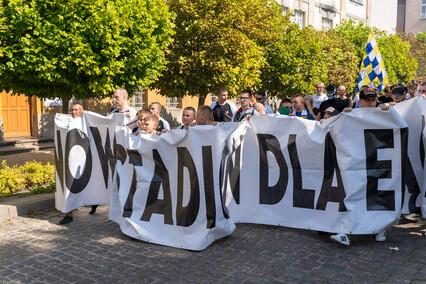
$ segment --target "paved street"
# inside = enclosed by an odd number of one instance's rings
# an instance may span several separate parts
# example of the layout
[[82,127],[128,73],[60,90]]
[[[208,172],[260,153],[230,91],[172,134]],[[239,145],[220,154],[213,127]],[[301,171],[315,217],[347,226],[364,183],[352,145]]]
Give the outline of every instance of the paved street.
[[[52,211],[29,217],[18,217],[0,224],[0,283],[165,283],[215,283],[219,282],[236,283],[265,283],[278,282],[321,283],[426,283],[426,230],[425,221],[394,226],[389,231],[388,241],[382,243],[376,242],[372,236],[352,236],[350,247],[343,247],[329,241],[328,236],[309,231],[262,225],[240,224],[230,237],[217,241],[204,251],[194,252],[157,245],[134,240],[122,234],[117,224],[108,219],[108,207],[102,206],[95,215],[88,215],[90,207],[84,207],[75,212],[74,221],[67,226],[59,226],[58,221],[64,216],[59,211]],[[389,247],[399,247],[398,251],[390,250]]]

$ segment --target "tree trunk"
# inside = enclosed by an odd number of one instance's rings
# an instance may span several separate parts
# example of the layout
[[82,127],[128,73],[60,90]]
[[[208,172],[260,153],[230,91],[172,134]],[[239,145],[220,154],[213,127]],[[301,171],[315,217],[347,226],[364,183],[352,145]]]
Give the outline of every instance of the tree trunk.
[[205,100],[207,95],[205,94],[201,95],[200,94],[199,99],[198,106],[201,106],[205,104]]
[[66,97],[62,97],[62,113],[67,114],[68,114],[68,108],[69,102],[71,98],[67,96]]

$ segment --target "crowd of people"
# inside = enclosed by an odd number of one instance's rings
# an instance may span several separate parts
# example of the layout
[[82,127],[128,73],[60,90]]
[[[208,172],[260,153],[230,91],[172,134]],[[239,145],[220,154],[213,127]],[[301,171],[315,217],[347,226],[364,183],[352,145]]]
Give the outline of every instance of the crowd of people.
[[[312,95],[297,94],[290,98],[283,98],[276,111],[277,114],[293,116],[321,122],[342,112],[349,112],[356,108],[368,108],[377,107],[386,110],[398,103],[417,97],[426,98],[426,83],[413,81],[407,87],[403,84],[391,85],[386,86],[381,94],[378,89],[367,86],[362,86],[357,94],[349,95],[346,91],[346,87],[341,85],[336,88],[332,84],[326,88],[324,83],[320,82],[316,85],[316,94]],[[274,114],[272,107],[267,104],[267,94],[261,91],[254,94],[248,89],[241,91],[239,95],[240,106],[238,109],[235,104],[228,99],[228,90],[222,86],[217,92],[217,101],[209,106],[200,106],[197,110],[192,107],[185,107],[182,113],[182,125],[176,129],[186,130],[197,125],[215,125],[219,122],[238,122],[248,119],[252,116]],[[142,109],[138,111],[128,105],[128,92],[121,87],[114,92],[113,101],[115,108],[111,113],[125,113],[124,125],[128,126],[133,135],[148,134],[161,134],[167,132],[170,128],[169,123],[160,115],[162,108],[160,103],[152,102],[148,109]],[[344,245],[350,246],[350,239],[345,233],[330,235],[330,239]],[[83,106],[75,103],[72,107],[71,114],[73,118],[81,116],[83,112]],[[59,224],[68,224],[73,220],[72,212],[68,212]],[[376,234],[376,241],[386,241],[386,235],[384,230]],[[97,205],[93,205],[90,214],[95,213]]]

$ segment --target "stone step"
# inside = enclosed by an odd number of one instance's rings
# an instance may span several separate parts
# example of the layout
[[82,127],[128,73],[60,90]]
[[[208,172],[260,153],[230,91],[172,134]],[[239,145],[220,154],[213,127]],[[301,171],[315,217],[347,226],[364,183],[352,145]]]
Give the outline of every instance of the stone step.
[[33,144],[20,144],[17,146],[0,146],[0,156],[11,155],[21,153],[36,151],[49,149],[53,149],[54,147],[54,143],[52,142],[46,142],[46,143],[31,145]]
[[54,148],[53,139],[47,138],[36,138],[28,137],[30,138],[24,137],[26,138],[17,138],[5,139],[5,141],[0,141],[0,156],[11,155],[15,154],[35,151],[42,150],[50,149]]

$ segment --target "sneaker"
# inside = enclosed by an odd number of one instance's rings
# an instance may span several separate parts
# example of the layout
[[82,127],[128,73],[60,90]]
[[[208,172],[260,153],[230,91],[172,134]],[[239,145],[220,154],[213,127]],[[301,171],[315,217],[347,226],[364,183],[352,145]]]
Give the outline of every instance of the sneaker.
[[386,230],[384,230],[382,231],[377,234],[376,235],[375,239],[377,240],[375,241],[381,242],[386,241]]
[[88,213],[92,215],[93,214],[96,212],[98,205],[93,205],[90,207],[92,207],[91,211]]
[[343,245],[349,246],[350,245],[350,241],[348,236],[346,234],[342,233],[338,234],[330,236],[330,240],[337,242]]
[[65,217],[60,221],[59,222],[60,226],[61,225],[67,224],[73,221],[73,217],[71,217],[67,215],[65,215]]

